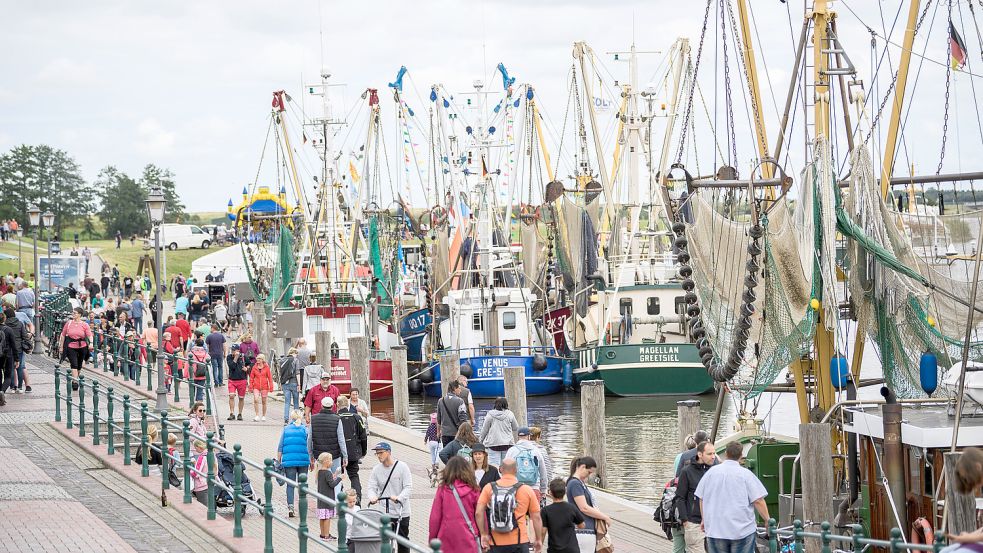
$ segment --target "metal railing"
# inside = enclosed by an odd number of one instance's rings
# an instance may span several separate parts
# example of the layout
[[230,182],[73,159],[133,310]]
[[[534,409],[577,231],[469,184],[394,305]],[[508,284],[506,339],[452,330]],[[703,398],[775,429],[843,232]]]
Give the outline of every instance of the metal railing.
[[[818,540],[821,547],[821,553],[832,553],[842,551],[862,552],[871,547],[887,549],[892,553],[901,553],[902,551],[939,553],[946,545],[942,532],[935,533],[933,544],[905,543],[901,530],[897,528],[890,530],[890,540],[881,540],[865,537],[863,526],[859,524],[850,525],[849,535],[833,533],[830,522],[821,522],[819,532],[810,532],[805,530],[805,524],[800,520],[795,520],[792,526],[779,528],[774,518],[768,520],[767,528],[757,528],[757,537],[767,539],[769,553],[805,553],[805,539]],[[850,547],[835,547],[833,543],[847,545]]]
[[[147,401],[141,401],[138,408],[139,424],[135,430],[133,418],[136,407],[128,394],[118,397],[113,387],[102,388],[98,380],[87,381],[84,375],[72,378],[71,371],[55,368],[55,422],[64,421],[67,429],[78,428],[79,437],[86,437],[90,432],[93,446],[101,446],[104,433],[107,456],[115,456],[120,446],[116,441],[117,433],[121,434],[123,465],[130,466],[134,461],[133,450],[135,445],[139,454],[142,477],[151,478],[150,461],[152,451],[159,454],[162,492],[170,490],[171,463],[179,464],[182,468],[181,486],[183,503],[193,503],[192,481],[196,476],[207,481],[207,520],[215,520],[217,516],[216,498],[222,493],[232,500],[233,537],[244,537],[242,521],[247,506],[257,507],[264,518],[264,553],[273,553],[274,521],[297,533],[298,550],[303,553],[312,543],[330,550],[347,553],[348,516],[378,530],[383,553],[392,553],[394,542],[418,553],[439,553],[440,540],[432,540],[429,546],[420,546],[397,534],[392,527],[393,518],[384,514],[378,523],[358,512],[348,511],[345,492],[333,499],[320,494],[307,483],[307,474],[300,474],[295,481],[275,472],[273,458],[267,458],[261,464],[243,456],[241,444],[234,444],[230,450],[212,431],[203,436],[190,432],[190,420],[184,419],[178,423],[170,419],[167,411],[155,413],[149,409]],[[338,543],[329,543],[310,533],[308,523],[308,499],[324,501],[338,512]],[[273,481],[296,487],[298,491],[298,520],[296,524],[273,511]],[[263,498],[259,499],[243,488],[252,486],[243,475],[247,467],[258,469],[263,473]],[[232,457],[234,469],[233,483],[224,482],[217,473],[216,455],[222,453]],[[199,440],[204,443],[207,469],[203,472],[195,469],[191,459],[191,444]],[[166,445],[172,432],[180,436],[180,454],[171,454]],[[160,443],[151,442],[148,429],[151,420],[160,425]],[[72,383],[78,383],[78,397],[73,400]],[[122,420],[117,420],[116,408],[121,402]],[[101,415],[100,406],[104,401],[106,415]]]

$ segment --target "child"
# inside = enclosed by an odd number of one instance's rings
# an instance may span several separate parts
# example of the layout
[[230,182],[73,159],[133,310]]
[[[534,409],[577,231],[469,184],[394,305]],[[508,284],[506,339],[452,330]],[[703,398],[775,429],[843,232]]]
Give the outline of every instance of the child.
[[[347,491],[346,498],[346,521],[349,528],[354,524],[354,520],[353,513],[358,512],[361,508],[357,505],[358,499],[358,494],[354,489]],[[351,544],[349,542],[349,550],[352,550]]]
[[208,499],[207,464],[206,443],[197,439],[194,443],[194,447],[197,457],[194,462],[194,469],[192,473],[193,491],[196,500],[203,504],[208,505]]
[[548,532],[549,538],[547,553],[580,552],[576,532],[576,528],[584,528],[585,524],[584,520],[578,509],[571,504],[563,500],[566,490],[566,485],[563,479],[554,479],[549,484],[549,492],[553,499],[553,503],[542,509],[542,521],[541,540],[545,541]]
[[[334,457],[328,452],[322,452],[318,458],[318,467],[316,475],[318,493],[333,500],[335,499],[335,488],[342,481],[338,476],[342,469],[332,472],[331,467]],[[318,498],[316,511],[320,526],[320,538],[327,540],[335,540],[338,539],[330,534],[331,519],[336,516],[336,510],[326,501]]]
[[424,440],[431,454],[431,467],[426,470],[431,481],[431,487],[435,487],[437,478],[439,472],[439,468],[437,464],[438,453],[441,448],[438,435],[437,417],[437,413],[431,413],[430,422],[425,434]]

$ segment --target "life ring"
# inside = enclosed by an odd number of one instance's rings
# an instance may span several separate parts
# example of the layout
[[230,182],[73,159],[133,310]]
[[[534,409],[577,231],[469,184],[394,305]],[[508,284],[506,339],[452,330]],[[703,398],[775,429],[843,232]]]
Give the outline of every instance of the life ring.
[[535,206],[528,204],[523,204],[519,210],[519,217],[521,221],[528,224],[532,224],[541,219],[541,210],[540,206]]
[[912,523],[911,534],[912,543],[929,545],[934,544],[934,533],[931,525],[927,519],[923,517],[919,517]]

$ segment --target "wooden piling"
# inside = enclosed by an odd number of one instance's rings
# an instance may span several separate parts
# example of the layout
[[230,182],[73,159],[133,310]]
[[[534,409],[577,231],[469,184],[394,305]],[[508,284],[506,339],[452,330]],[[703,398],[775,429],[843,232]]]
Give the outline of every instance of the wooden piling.
[[944,455],[945,496],[947,515],[945,523],[947,534],[958,534],[962,532],[973,532],[976,528],[976,507],[973,495],[957,493],[955,489],[955,472],[956,462],[963,453],[946,453]]
[[585,455],[593,457],[598,465],[597,473],[602,487],[607,487],[606,454],[605,396],[603,380],[586,380],[581,382],[580,387],[584,451]]
[[[831,499],[834,493],[831,435],[831,428],[830,424],[807,423],[799,425],[800,453],[800,471],[802,484],[803,520],[816,521],[832,521],[835,514]],[[811,539],[806,541],[807,553],[820,553],[821,547],[819,540]],[[817,531],[817,529],[807,529],[807,531]]]
[[349,355],[350,363],[351,386],[360,390],[360,398],[365,400],[368,405],[369,412],[371,415],[371,397],[369,367],[369,351],[368,338],[364,336],[353,336],[348,338]]
[[441,396],[446,395],[449,382],[457,379],[460,373],[460,357],[457,352],[442,354],[440,358],[441,388]]
[[525,368],[520,366],[508,366],[503,369],[505,395],[509,405],[510,410],[514,413],[518,422],[519,426],[528,426],[526,399]]
[[272,345],[267,332],[267,326],[265,304],[260,301],[254,301],[252,314],[253,320],[253,336],[254,340],[259,346],[260,352],[265,354],[268,353]]
[[407,349],[406,345],[396,345],[391,348],[393,383],[393,394],[394,420],[395,424],[409,427],[408,390]]
[[677,401],[677,416],[679,432],[679,446],[682,451],[687,451],[685,443],[686,437],[694,434],[700,430],[700,402],[697,400],[690,400]]

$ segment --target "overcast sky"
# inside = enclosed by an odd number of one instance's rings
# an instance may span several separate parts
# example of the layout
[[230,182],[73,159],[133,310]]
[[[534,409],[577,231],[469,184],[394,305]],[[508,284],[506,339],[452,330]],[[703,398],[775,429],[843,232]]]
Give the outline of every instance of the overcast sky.
[[[383,90],[402,64],[410,69],[410,103],[418,107],[434,82],[444,83],[450,91],[466,91],[475,77],[500,87],[489,75],[500,60],[520,82],[534,83],[548,118],[563,121],[573,41],[587,39],[614,76],[627,78],[626,68],[603,53],[628,48],[633,37],[639,49],[667,51],[677,36],[690,36],[695,52],[703,19],[704,1],[488,1],[484,2],[328,1],[216,1],[200,2],[72,1],[18,2],[3,0],[6,23],[0,42],[5,55],[0,58],[0,149],[43,142],[66,150],[81,163],[85,177],[91,180],[108,163],[134,175],[150,161],[176,171],[179,192],[191,211],[219,210],[254,178],[267,127],[271,92],[282,87],[299,95],[302,83],[316,80],[322,64],[320,33],[323,29],[323,64],[344,84],[346,110],[369,85]],[[924,65],[916,93],[920,106],[909,121],[908,148],[917,173],[934,173],[941,139],[946,52],[946,15],[944,6],[925,27],[932,28]],[[786,5],[776,0],[753,0],[760,68],[771,80],[762,83],[770,136],[777,134],[775,106],[783,104],[803,3],[791,0],[791,31]],[[978,169],[982,138],[971,79],[961,74],[954,83],[946,171]],[[871,82],[870,34],[841,2],[835,2],[842,37],[867,87]],[[899,3],[893,1],[853,0],[847,2],[879,35],[889,35]],[[982,66],[978,41],[965,1],[961,0],[962,18],[971,66]],[[643,56],[640,73],[643,82],[652,77],[661,55]],[[900,44],[903,25],[899,23],[891,38]],[[382,92],[383,106],[391,113],[390,94]],[[880,83],[875,108],[887,85]],[[705,92],[712,93],[712,80],[705,81]],[[703,70],[713,72],[712,56]],[[903,23],[908,2],[900,10]]]

